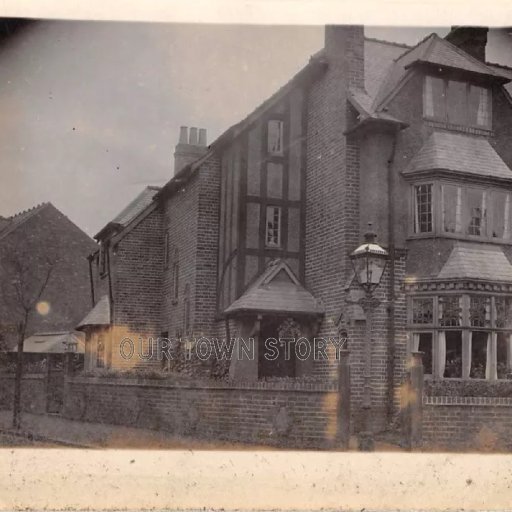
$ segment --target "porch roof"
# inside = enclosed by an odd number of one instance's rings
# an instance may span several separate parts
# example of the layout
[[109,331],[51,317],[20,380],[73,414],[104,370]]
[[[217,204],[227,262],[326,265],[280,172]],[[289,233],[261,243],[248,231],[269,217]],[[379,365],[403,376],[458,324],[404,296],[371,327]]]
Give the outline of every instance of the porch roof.
[[270,262],[265,270],[238,300],[232,303],[225,311],[226,315],[244,312],[262,312],[315,315],[320,315],[324,313],[324,309],[320,301],[301,285],[287,264],[282,260],[278,259]]
[[481,244],[474,244],[462,242],[458,242],[454,247],[448,259],[438,275],[438,279],[456,279],[465,278],[492,281],[507,281],[512,282],[512,266],[500,247]]
[[82,319],[76,327],[76,329],[80,329],[87,326],[104,325],[110,325],[110,303],[108,295],[104,295],[90,311],[83,320]]
[[[64,332],[35,333],[24,340],[23,353],[65,353],[69,344],[76,344],[76,353],[84,353],[85,349],[82,333],[76,332]],[[17,352],[17,347],[13,347],[12,352]]]

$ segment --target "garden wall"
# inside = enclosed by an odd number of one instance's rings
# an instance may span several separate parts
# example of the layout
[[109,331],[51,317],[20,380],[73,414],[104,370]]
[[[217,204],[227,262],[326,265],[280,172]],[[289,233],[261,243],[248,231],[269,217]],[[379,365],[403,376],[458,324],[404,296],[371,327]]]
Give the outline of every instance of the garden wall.
[[348,422],[338,421],[338,386],[293,382],[264,382],[241,384],[214,382],[204,384],[180,383],[152,380],[76,376],[68,378],[65,403],[63,412],[66,417],[82,421],[110,423],[161,430],[215,440],[228,440],[289,446],[340,447],[348,426]]
[[[45,413],[47,406],[47,397],[46,374],[28,374],[23,377],[21,389],[21,405],[22,411],[36,413]],[[14,389],[14,375],[9,374],[5,375],[0,375],[0,409],[12,409]]]

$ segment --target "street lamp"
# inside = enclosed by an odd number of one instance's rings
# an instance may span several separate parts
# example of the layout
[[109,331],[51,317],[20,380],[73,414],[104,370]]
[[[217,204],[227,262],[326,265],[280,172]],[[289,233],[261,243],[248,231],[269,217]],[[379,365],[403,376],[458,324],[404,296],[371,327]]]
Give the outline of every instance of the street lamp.
[[372,295],[379,285],[385,270],[388,258],[388,252],[376,243],[376,235],[371,229],[371,223],[369,223],[369,230],[365,235],[365,242],[356,249],[350,256],[356,279],[365,292],[365,296],[358,301],[359,305],[363,308],[366,318],[365,355],[363,378],[364,382],[362,405],[363,415],[363,427],[359,435],[359,450],[364,451],[373,451],[374,443],[371,421],[371,377],[372,349],[371,344],[373,311],[381,302]]

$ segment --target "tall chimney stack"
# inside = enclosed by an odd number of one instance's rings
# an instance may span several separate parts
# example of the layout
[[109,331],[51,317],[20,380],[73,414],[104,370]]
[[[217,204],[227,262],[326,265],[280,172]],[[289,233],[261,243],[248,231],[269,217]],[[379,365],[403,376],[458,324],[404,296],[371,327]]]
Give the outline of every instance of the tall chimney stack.
[[480,61],[485,62],[486,56],[486,47],[487,43],[488,27],[456,26],[452,26],[450,32],[445,37],[445,39]]
[[183,125],[180,129],[179,141],[175,148],[174,157],[174,176],[184,168],[204,155],[207,151],[207,134],[206,129],[202,128],[198,130],[198,128],[194,127],[189,128]]

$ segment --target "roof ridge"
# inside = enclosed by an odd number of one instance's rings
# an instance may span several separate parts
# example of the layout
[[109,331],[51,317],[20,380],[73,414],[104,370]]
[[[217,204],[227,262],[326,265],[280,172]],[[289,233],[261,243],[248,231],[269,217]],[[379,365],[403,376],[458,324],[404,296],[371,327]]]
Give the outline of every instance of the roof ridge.
[[405,52],[399,56],[392,60],[395,62],[397,62],[401,59],[407,55],[412,51],[417,48],[422,44],[427,41],[427,39],[435,35],[437,35],[434,31],[426,36],[415,45],[411,47]]
[[486,61],[484,63],[489,66],[494,66],[505,69],[511,71],[512,71],[512,66],[510,66],[503,64],[494,62]]
[[392,41],[383,40],[383,39],[369,37],[365,36],[364,39],[368,41],[380,43],[394,46],[406,48],[410,49],[412,48],[411,46],[404,43],[400,43]]
[[6,217],[7,220],[11,220],[18,217],[22,215],[36,210],[44,207],[51,203],[48,202],[43,202],[31,207],[24,210],[22,210],[8,217]]

